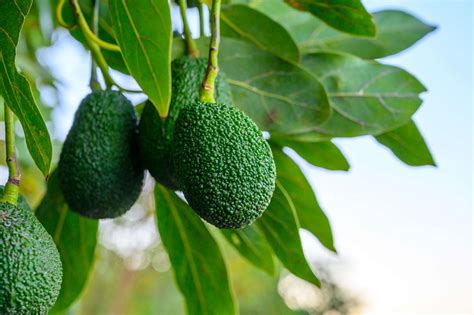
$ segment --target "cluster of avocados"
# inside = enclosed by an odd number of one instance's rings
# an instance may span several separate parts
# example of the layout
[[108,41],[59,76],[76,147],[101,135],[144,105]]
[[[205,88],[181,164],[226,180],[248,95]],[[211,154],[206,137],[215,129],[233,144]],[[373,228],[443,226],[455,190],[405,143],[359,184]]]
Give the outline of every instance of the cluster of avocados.
[[[6,202],[0,202],[0,314],[46,314],[54,304],[59,294],[62,281],[62,267],[60,256],[52,238],[34,215],[24,198],[20,196],[16,205]],[[3,195],[4,188],[0,185],[0,195]]]
[[58,167],[60,185],[66,201],[72,210],[90,218],[113,218],[121,215],[131,207],[138,197],[142,186],[145,168],[160,183],[173,190],[182,191],[189,204],[203,219],[219,228],[239,228],[248,225],[260,216],[269,204],[275,185],[276,172],[271,150],[262,133],[251,119],[233,105],[230,89],[222,72],[216,79],[216,103],[204,103],[199,100],[200,87],[207,69],[207,59],[184,57],[172,61],[172,95],[169,114],[166,119],[161,119],[151,101],[145,104],[139,124],[132,104],[118,91],[96,91],[87,96],[81,103],[76,113],[73,125],[64,144]]

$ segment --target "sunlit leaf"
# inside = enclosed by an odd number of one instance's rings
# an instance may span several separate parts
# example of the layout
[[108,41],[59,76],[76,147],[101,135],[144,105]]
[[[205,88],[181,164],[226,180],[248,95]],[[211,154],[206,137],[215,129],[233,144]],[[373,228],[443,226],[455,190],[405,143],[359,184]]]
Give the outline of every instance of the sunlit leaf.
[[429,149],[422,135],[414,122],[411,120],[406,124],[394,130],[375,136],[376,140],[391,150],[400,160],[409,165],[414,166],[430,165],[434,166],[436,165]]
[[148,97],[152,102],[162,117],[167,117],[171,93],[171,67],[170,69],[172,36],[171,17],[168,0],[150,0],[140,1],[139,6],[135,1],[125,0],[109,0],[110,12],[116,37],[121,49],[122,54],[128,69]]
[[171,191],[156,183],[155,192],[155,198],[158,226],[163,244],[167,251],[174,270],[176,282],[186,301],[188,314],[235,314],[236,310],[225,264],[217,244],[199,217],[181,200]]
[[256,228],[256,225],[252,225],[241,229],[227,230],[221,230],[226,239],[232,244],[241,255],[254,265],[271,275],[274,275],[275,270],[272,251],[261,231]]
[[294,206],[290,196],[278,181],[271,203],[263,215],[256,223],[263,232],[275,254],[282,263],[290,272],[299,277],[320,287],[320,282],[309,266],[303,252],[299,231],[299,225]]
[[28,149],[34,161],[45,177],[49,175],[52,153],[52,146],[48,130],[45,123],[32,95],[30,87],[26,79],[22,75],[18,73],[15,65],[16,49],[21,28],[32,4],[32,0],[19,0],[15,1],[0,1],[0,11],[2,14],[0,21],[0,96],[2,96],[6,105],[10,107],[20,121],[24,131]]
[[83,217],[69,209],[64,199],[59,187],[59,181],[55,171],[49,179],[47,192],[40,204],[36,210],[35,214],[39,220],[53,238],[60,254],[63,268],[63,280],[61,290],[58,298],[54,307],[50,312],[52,314],[61,313],[70,307],[75,300],[79,297],[86,284],[93,265],[97,239],[98,221]]

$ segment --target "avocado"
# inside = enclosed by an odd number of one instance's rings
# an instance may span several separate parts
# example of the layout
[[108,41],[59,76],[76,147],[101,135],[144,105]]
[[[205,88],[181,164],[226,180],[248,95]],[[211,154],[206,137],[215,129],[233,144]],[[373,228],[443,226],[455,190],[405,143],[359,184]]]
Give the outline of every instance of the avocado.
[[[169,116],[164,120],[162,120],[152,103],[148,101],[145,106],[140,120],[139,129],[139,142],[141,157],[145,166],[156,180],[171,189],[177,190],[176,180],[174,174],[171,156],[172,138],[175,121],[181,109],[188,104],[195,102],[199,99],[199,92],[207,67],[207,58],[198,58],[182,57],[172,62],[172,99],[171,97]],[[216,82],[216,94],[217,100],[226,103],[232,103],[230,88],[225,79],[225,74],[220,72]]]
[[62,277],[62,266],[59,254],[51,237],[36,218],[31,210],[20,205],[16,206],[5,202],[0,202],[0,314],[46,314],[56,301],[61,287]]
[[134,204],[140,193],[144,176],[144,170],[139,157],[137,138],[137,120],[133,106],[120,92],[110,91],[94,91],[83,99],[75,115],[74,123],[69,132],[63,146],[58,167],[59,183],[65,199],[70,208],[81,215],[91,218],[112,218],[122,215]]
[[173,138],[174,143],[172,152],[178,184],[190,206],[205,220],[219,228],[240,228],[248,225],[261,216],[270,202],[275,186],[276,170],[271,149],[256,125],[249,117],[236,107],[222,103],[209,103],[197,102],[182,109],[176,121]]
[[[27,209],[31,209],[25,198],[21,195],[19,195],[17,201],[18,206]],[[0,196],[3,196],[4,191],[5,187],[4,185],[0,185]]]

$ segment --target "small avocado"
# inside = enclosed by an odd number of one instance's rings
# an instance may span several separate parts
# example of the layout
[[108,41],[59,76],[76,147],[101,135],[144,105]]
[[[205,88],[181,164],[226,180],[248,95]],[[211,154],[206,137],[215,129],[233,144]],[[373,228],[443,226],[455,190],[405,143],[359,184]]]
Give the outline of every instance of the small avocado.
[[190,206],[205,220],[219,228],[240,228],[250,224],[255,220],[260,217],[270,202],[275,186],[276,170],[271,149],[256,125],[249,117],[236,107],[222,103],[209,103],[197,102],[182,109],[175,124],[173,139],[174,143],[172,152],[178,184]]
[[[172,138],[175,121],[181,109],[188,104],[196,102],[199,98],[199,92],[207,67],[207,58],[200,58],[182,57],[172,62],[172,95],[169,114],[166,119],[162,120],[152,103],[148,101],[145,106],[141,116],[139,127],[139,142],[141,157],[145,167],[157,181],[174,190],[178,189],[172,163],[171,156]],[[218,101],[226,103],[232,103],[231,91],[229,86],[225,79],[225,74],[220,72],[216,82],[216,97]]]
[[59,294],[62,280],[62,266],[59,254],[52,238],[36,218],[31,210],[19,204],[17,206],[4,202],[0,202],[0,314],[46,314],[54,304]]
[[81,103],[75,115],[74,123],[64,143],[58,167],[58,173],[61,190],[67,203],[72,210],[84,216],[97,219],[102,218],[112,218],[122,215],[132,206],[139,196],[142,186],[144,175],[144,170],[139,158],[137,138],[137,120],[133,106],[121,93],[111,90],[91,92]]

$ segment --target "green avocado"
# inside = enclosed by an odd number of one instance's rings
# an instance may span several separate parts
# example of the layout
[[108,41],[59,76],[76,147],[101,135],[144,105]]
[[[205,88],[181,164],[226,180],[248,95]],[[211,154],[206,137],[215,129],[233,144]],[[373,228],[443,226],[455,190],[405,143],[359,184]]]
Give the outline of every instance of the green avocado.
[[270,202],[275,186],[276,170],[271,149],[256,125],[249,117],[236,107],[220,103],[207,103],[197,102],[182,109],[175,125],[174,134],[173,156],[175,165],[176,176],[180,188],[189,204],[203,219],[219,228],[240,228],[250,224],[255,220],[260,217]]
[[[31,209],[25,198],[21,195],[19,195],[17,201],[17,205],[25,209]],[[5,187],[4,185],[0,185],[0,196],[3,196],[4,191]]]
[[59,254],[51,237],[36,218],[31,210],[20,205],[16,206],[5,202],[0,202],[0,314],[46,314],[56,301],[61,287],[62,277],[62,266]]
[[81,103],[75,115],[74,123],[64,143],[58,167],[58,173],[60,186],[66,201],[72,210],[84,216],[97,219],[102,218],[112,218],[122,215],[134,204],[140,193],[144,176],[144,171],[139,157],[137,139],[137,120],[133,106],[122,94],[116,91],[97,91],[88,95]]
[[[142,113],[139,126],[139,143],[141,155],[144,164],[151,174],[157,181],[174,190],[178,189],[172,163],[171,156],[172,138],[175,121],[180,111],[185,105],[198,101],[200,88],[207,68],[207,58],[197,58],[183,57],[172,61],[172,95],[169,114],[165,120],[162,120],[151,102],[147,102]],[[221,71],[216,81],[216,97],[218,101],[230,104],[232,100],[230,88],[225,79],[225,75]]]

